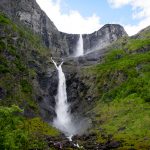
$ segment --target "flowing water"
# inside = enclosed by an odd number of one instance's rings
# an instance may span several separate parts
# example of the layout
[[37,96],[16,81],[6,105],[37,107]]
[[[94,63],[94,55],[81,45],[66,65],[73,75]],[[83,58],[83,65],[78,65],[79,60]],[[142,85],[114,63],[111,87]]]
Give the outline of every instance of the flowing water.
[[64,132],[66,136],[71,137],[75,134],[75,129],[74,125],[72,121],[72,117],[69,110],[69,105],[67,101],[66,85],[66,81],[65,76],[62,70],[62,69],[61,65],[62,67],[63,62],[59,65],[57,66],[56,62],[52,59],[52,61],[54,64],[58,72],[58,76],[59,80],[57,92],[56,102],[56,106],[55,111],[57,116],[58,117],[54,118],[53,123],[54,126],[59,129],[63,132]]
[[83,56],[84,55],[83,42],[83,38],[81,33],[77,44],[77,48],[75,53],[75,57]]

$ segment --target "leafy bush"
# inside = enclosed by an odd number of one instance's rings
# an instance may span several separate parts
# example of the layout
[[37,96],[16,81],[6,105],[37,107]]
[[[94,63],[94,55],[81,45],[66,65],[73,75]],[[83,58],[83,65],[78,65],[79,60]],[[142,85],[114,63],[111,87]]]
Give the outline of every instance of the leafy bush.
[[26,80],[21,80],[20,85],[21,83],[22,91],[26,93],[31,93],[32,91],[32,87],[30,83]]
[[45,143],[45,138],[48,136],[57,136],[60,134],[57,130],[41,120],[41,119],[37,117],[32,119],[27,119],[22,116],[21,117],[22,110],[17,106],[14,105],[10,107],[6,107],[0,106],[0,149],[5,149],[16,150],[39,149],[44,149],[48,147],[46,141]]
[[0,24],[9,24],[10,22],[10,21],[5,15],[0,13],[1,14],[0,17]]
[[19,115],[16,114],[21,113],[21,111],[18,107],[13,105],[11,108],[1,106],[0,109],[0,148],[3,149],[9,149],[14,150],[25,149],[26,144],[28,140],[28,136],[27,132],[23,127],[23,118]]

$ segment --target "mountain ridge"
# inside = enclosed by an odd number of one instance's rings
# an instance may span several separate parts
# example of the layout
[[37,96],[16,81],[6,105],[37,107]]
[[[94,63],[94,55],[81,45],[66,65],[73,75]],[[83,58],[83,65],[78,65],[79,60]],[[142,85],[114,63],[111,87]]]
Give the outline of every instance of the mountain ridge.
[[[52,55],[56,57],[65,57],[71,55],[73,55],[75,50],[76,50],[76,46],[79,38],[79,34],[71,34],[60,32],[58,30],[54,24],[42,10],[36,2],[36,0],[29,1],[23,0],[15,1],[7,0],[3,0],[1,1],[0,2],[0,10],[2,11],[10,17],[15,21],[20,22],[28,27],[29,27],[35,32],[39,34],[42,38],[45,45],[52,50]],[[105,25],[100,29],[90,34],[83,34],[83,40],[84,50],[85,52],[89,50],[94,48],[94,45],[98,45],[100,46],[96,47],[100,49],[105,47],[122,36],[126,36],[127,34],[123,28],[122,26],[113,24],[111,25]]]

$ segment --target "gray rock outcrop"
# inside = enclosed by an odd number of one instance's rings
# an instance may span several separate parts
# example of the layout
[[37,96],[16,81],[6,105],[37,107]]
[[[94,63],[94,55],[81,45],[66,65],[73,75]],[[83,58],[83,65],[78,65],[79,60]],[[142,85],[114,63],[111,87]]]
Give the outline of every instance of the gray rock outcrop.
[[61,55],[65,55],[63,51],[59,51],[61,50],[60,48],[61,46],[59,41],[60,35],[59,31],[57,29],[53,23],[47,16],[40,8],[36,2],[35,0],[1,0],[0,3],[0,10],[9,16],[13,21],[18,22],[18,21],[25,25],[31,29],[36,33],[40,34],[46,47],[47,47],[53,50],[52,53],[59,56]]
[[97,50],[105,48],[109,45],[114,41],[115,41],[121,37],[123,36],[127,36],[127,34],[122,26],[118,24],[107,24],[105,25],[100,29],[91,34],[84,34],[83,37],[84,45],[84,49],[85,53],[91,51]]
[[[1,0],[0,3],[0,11],[4,12],[6,14],[16,22],[20,23],[20,22],[28,27],[41,36],[46,47],[47,47],[51,50],[52,56],[59,57],[67,57],[74,54],[79,37],[79,35],[75,34],[69,34],[61,32],[59,32],[55,25],[41,9],[37,3],[36,4],[36,0]],[[84,51],[87,52],[91,50],[100,49],[104,48],[114,41],[123,36],[127,35],[125,31],[122,26],[115,24],[108,24],[104,26],[99,30],[91,34],[85,34],[83,35],[83,39]]]

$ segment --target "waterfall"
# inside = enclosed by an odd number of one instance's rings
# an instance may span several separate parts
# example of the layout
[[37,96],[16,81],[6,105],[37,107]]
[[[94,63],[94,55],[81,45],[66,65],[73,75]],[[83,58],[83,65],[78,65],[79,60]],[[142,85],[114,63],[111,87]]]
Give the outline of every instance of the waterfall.
[[71,115],[69,111],[69,105],[67,101],[66,85],[66,81],[65,76],[62,70],[62,69],[61,65],[62,67],[63,61],[58,67],[55,61],[51,58],[51,59],[55,66],[58,72],[58,76],[59,80],[57,92],[56,104],[55,111],[57,116],[58,117],[54,118],[53,123],[54,126],[59,129],[67,135],[65,136],[69,136],[69,137],[75,134],[75,128],[73,122],[72,124],[72,119]]
[[78,57],[84,55],[83,42],[83,38],[81,33],[78,41],[76,50],[75,57]]

